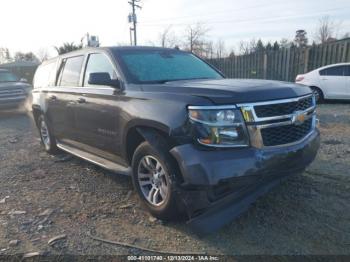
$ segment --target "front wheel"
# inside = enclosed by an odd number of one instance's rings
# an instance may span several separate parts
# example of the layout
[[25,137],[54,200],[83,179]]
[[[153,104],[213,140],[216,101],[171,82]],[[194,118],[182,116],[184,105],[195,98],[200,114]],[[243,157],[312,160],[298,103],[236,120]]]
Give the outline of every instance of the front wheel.
[[178,209],[175,197],[175,188],[174,183],[176,174],[174,173],[176,169],[173,167],[173,163],[167,151],[158,145],[154,145],[154,146],[147,142],[143,142],[135,151],[132,162],[133,174],[132,178],[134,186],[139,196],[152,215],[160,219],[169,220],[173,220],[181,217],[181,213]]
[[313,94],[315,95],[315,99],[317,103],[321,103],[324,102],[324,99],[322,91],[319,88],[315,87],[311,87]]

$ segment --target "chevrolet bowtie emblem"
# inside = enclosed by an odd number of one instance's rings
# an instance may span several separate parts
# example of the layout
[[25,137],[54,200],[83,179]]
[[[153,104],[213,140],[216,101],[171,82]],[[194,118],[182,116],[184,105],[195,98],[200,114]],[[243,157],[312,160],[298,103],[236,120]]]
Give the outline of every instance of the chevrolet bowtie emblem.
[[292,124],[299,125],[303,124],[305,122],[306,118],[306,113],[299,111],[298,111],[294,113],[291,120],[292,122]]

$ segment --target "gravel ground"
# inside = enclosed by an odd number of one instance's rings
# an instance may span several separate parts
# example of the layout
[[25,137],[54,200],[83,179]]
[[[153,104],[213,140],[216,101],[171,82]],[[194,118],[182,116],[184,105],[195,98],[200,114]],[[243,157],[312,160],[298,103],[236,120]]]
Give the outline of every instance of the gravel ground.
[[[184,223],[164,223],[151,217],[140,205],[129,178],[116,175],[74,157],[66,155],[53,156],[46,154],[40,145],[37,133],[30,117],[23,113],[0,113],[0,254],[21,254],[31,252],[39,252],[43,254],[100,255],[133,254],[147,254],[138,250],[98,242],[89,237],[88,233],[111,240],[125,242],[157,250],[203,252],[211,254],[257,255],[272,254],[284,255],[305,254],[350,254],[350,104],[333,104],[319,105],[318,111],[321,122],[322,144],[316,160],[303,174],[294,176],[257,201],[247,212],[217,233],[201,238],[193,234]],[[58,236],[63,237],[49,244],[49,239]]]

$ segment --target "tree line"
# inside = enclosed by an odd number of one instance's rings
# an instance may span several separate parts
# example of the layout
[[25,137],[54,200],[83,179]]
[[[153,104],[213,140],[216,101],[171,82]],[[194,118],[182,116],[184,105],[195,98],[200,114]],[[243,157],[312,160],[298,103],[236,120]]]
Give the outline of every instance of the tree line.
[[[294,39],[291,40],[284,38],[278,41],[264,43],[261,39],[256,40],[255,38],[248,41],[239,41],[238,48],[226,48],[225,42],[221,39],[220,39],[215,42],[209,38],[209,33],[210,29],[203,23],[199,23],[187,26],[187,27],[181,36],[177,36],[172,30],[172,26],[169,26],[159,33],[158,42],[162,47],[171,47],[178,46],[185,50],[190,51],[206,59],[216,58],[231,57],[237,55],[245,55],[258,52],[262,52],[277,51],[284,48],[304,48],[308,46],[333,42],[337,40],[350,37],[350,32],[347,33],[340,37],[337,36],[341,23],[335,21],[328,16],[320,18],[316,29],[313,33],[313,40],[311,44],[307,32],[303,29],[296,30]],[[178,39],[183,39],[182,41]]]
[[[44,48],[39,49],[35,54],[32,52],[16,52],[12,57],[11,55],[8,48],[0,48],[0,64],[12,62],[25,61],[29,62],[40,63],[48,59],[49,57],[48,50]],[[58,56],[59,55],[80,49],[82,48],[82,45],[77,45],[73,42],[66,42],[61,45],[62,46],[54,47],[57,52]]]

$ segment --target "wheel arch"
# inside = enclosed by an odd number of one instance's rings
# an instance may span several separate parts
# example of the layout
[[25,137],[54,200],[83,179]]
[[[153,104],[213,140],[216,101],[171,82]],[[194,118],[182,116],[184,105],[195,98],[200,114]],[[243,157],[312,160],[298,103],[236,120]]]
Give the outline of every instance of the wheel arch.
[[308,86],[312,89],[316,89],[320,91],[322,96],[322,99],[325,99],[326,98],[325,95],[324,91],[318,86],[314,85],[312,85]]
[[[159,144],[166,148],[168,152],[174,146],[174,142],[171,138],[168,132],[164,129],[160,129],[154,126],[144,125],[136,125],[129,128],[127,133],[125,137],[125,153],[126,159],[128,164],[131,165],[133,156],[136,149],[140,144],[146,141],[152,145]],[[183,180],[177,160],[169,153],[169,157],[173,160],[173,164],[177,170],[176,169],[176,173],[180,174],[179,181],[183,181]]]
[[169,130],[166,126],[156,122],[152,121],[148,122],[143,121],[139,122],[129,123],[129,124],[123,137],[124,145],[124,152],[127,162],[131,164],[132,157],[134,152],[138,145],[145,141],[152,143],[154,143],[157,136],[164,139],[169,138]]
[[41,114],[42,116],[43,114],[43,112],[40,106],[36,105],[33,105],[32,108],[33,117],[35,122],[36,126],[38,126],[38,120]]

